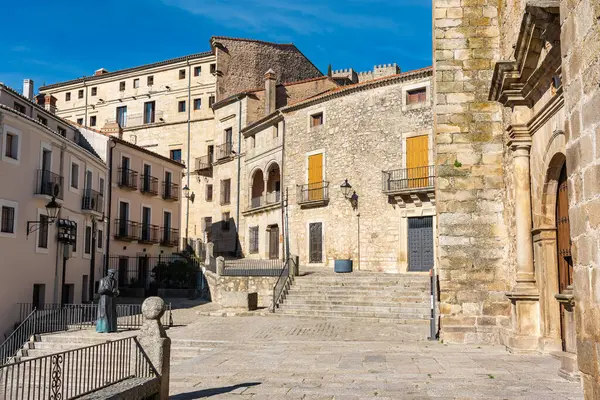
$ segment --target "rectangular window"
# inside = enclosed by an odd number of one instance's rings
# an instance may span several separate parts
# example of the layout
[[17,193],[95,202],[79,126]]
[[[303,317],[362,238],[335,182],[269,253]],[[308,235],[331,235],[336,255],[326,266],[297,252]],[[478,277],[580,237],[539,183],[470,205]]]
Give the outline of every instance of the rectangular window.
[[116,121],[119,125],[122,128],[126,127],[127,117],[127,106],[120,106],[122,107],[117,107],[116,112]]
[[46,215],[41,215],[39,216],[40,220],[40,226],[38,236],[38,248],[48,249],[48,229],[49,225],[48,220],[48,216]]
[[99,229],[97,235],[97,247],[98,249],[102,249],[103,247],[103,230],[101,229]]
[[81,89],[79,90],[78,91],[78,98],[81,99],[84,97],[84,91],[85,90]]
[[213,163],[214,161],[214,145],[209,145],[207,151],[208,153],[209,163]]
[[221,180],[221,205],[223,205],[230,204],[231,186],[231,179],[224,179],[226,180]]
[[90,116],[90,126],[92,127],[96,126],[97,116]]
[[171,229],[171,213],[166,211],[164,211],[163,214],[163,227],[165,231],[167,231]]
[[196,77],[201,75],[201,66],[197,66],[195,67],[194,68],[194,76],[196,76]]
[[206,187],[206,193],[205,200],[208,202],[212,202],[213,198],[213,185],[211,184],[207,184]]
[[323,124],[323,112],[312,115],[311,116],[311,127],[314,127],[319,126]]
[[61,136],[66,137],[66,129],[63,128],[59,126],[57,127],[57,131]]
[[40,122],[42,124],[47,126],[48,123],[46,118],[43,117],[39,115],[37,116],[38,122]]
[[76,252],[77,248],[78,227],[76,222],[73,222],[75,226],[74,227],[73,234],[72,251],[75,252]]
[[421,103],[426,101],[426,88],[421,88],[413,90],[407,91],[407,97],[406,101],[407,105]]
[[86,226],[85,228],[84,247],[84,253],[86,254],[90,254],[91,252],[92,234],[92,230],[90,226]]
[[153,76],[148,76],[147,79],[147,84],[148,86],[152,86],[154,82]]
[[211,64],[210,65],[210,73],[213,74],[216,72],[216,65],[217,64],[213,63]]
[[71,99],[71,94],[70,92],[66,92],[65,95],[65,101],[70,101]]
[[125,81],[121,81],[119,84],[119,91],[124,91],[126,87],[126,83]]
[[137,78],[133,80],[133,88],[139,88],[139,78]]
[[195,99],[194,100],[194,110],[200,110],[201,108],[201,99],[199,98]]
[[225,231],[229,231],[230,229],[230,212],[224,212],[226,213],[222,213],[222,230]]
[[212,226],[212,217],[204,217],[204,230],[205,232],[209,232],[211,230]]
[[178,112],[185,112],[186,110],[186,101],[184,100],[178,102]]
[[179,72],[179,79],[185,79],[186,75],[186,73],[185,69],[180,69]]
[[99,180],[99,192],[102,196],[104,194],[104,190],[105,182],[104,178],[100,177]]
[[171,159],[176,161],[181,162],[182,153],[181,149],[172,149],[174,150],[170,150],[170,157]]
[[71,163],[71,187],[76,189],[78,188],[79,170],[79,165],[75,163]]
[[20,104],[21,103],[14,102],[14,109],[19,112],[23,114],[26,114],[26,107]]
[[6,206],[2,206],[1,221],[1,227],[0,231],[4,233],[14,233],[14,224],[15,212],[15,208]]
[[77,118],[77,124],[79,125],[83,125],[83,118]]
[[213,95],[212,94],[209,98],[209,102],[208,106],[211,107],[212,107],[212,106],[215,102],[215,96]]
[[148,102],[144,103],[144,123],[147,124],[154,123],[155,121],[155,101],[150,101],[152,102]]
[[96,96],[97,94],[97,87],[92,87],[91,90],[91,96]]
[[256,226],[254,227],[250,227],[249,230],[249,252],[252,253],[258,253],[259,249],[259,228],[260,227]]
[[18,146],[19,136],[15,134],[7,133],[6,135],[5,152],[5,156],[13,159],[16,160],[18,159]]
[[233,143],[233,135],[232,128],[226,128],[224,132],[225,139],[225,143],[229,143],[229,144]]

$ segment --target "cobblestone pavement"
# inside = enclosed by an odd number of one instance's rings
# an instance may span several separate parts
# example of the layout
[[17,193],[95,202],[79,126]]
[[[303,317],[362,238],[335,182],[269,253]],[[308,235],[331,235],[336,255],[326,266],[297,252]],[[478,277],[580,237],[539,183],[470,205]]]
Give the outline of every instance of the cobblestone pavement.
[[404,341],[393,324],[367,324],[346,319],[313,319],[276,316],[214,317],[199,316],[193,324],[171,330],[169,334],[179,346],[183,345],[202,349],[198,356],[171,368],[171,400],[212,399],[379,399],[509,399],[562,400],[583,398],[580,384],[566,381],[557,375],[559,362],[548,355],[512,355],[499,346],[449,345],[437,342],[422,342]]

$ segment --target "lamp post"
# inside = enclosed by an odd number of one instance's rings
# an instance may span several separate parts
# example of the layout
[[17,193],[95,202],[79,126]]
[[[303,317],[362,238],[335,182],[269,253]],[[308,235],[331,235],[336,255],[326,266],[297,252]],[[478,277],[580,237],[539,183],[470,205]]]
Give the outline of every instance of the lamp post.
[[[359,196],[357,195],[356,191],[353,190],[351,185],[346,178],[343,184],[340,186],[342,193],[347,200],[349,200],[354,211],[358,210],[358,200]],[[360,213],[357,213],[357,234],[358,248],[357,269],[360,270]],[[351,196],[350,194],[351,190],[352,192]]]
[[[187,184],[183,187],[182,191],[185,198],[192,202],[193,205],[195,197],[194,191],[190,193],[190,190]],[[189,245],[188,240],[189,227],[187,223],[186,224],[185,245],[185,249],[183,250],[186,250]],[[187,209],[187,215],[186,217],[188,221],[189,219],[189,206]]]
[[61,207],[56,201],[54,195],[50,202],[45,206],[47,215],[46,216],[46,220],[42,221],[43,220],[37,221],[27,221],[27,232],[26,237],[28,237],[30,233],[32,233],[40,229],[44,226],[47,226],[51,224],[56,220]]

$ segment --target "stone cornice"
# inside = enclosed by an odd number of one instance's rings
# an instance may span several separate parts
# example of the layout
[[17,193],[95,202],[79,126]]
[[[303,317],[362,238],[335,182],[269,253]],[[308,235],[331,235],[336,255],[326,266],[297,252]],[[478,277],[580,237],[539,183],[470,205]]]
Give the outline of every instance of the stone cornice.
[[508,134],[510,139],[508,140],[507,145],[512,148],[524,147],[531,148],[532,141],[531,136],[531,132],[527,124],[516,124],[514,125],[510,125],[507,129]]

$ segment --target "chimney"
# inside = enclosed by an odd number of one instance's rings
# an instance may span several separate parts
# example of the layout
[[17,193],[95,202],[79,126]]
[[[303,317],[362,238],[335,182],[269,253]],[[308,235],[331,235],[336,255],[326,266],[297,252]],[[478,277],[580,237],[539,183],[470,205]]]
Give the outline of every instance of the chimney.
[[107,73],[109,72],[105,69],[103,68],[99,68],[101,69],[96,70],[94,74],[94,76],[97,76],[102,75]]
[[265,115],[271,114],[276,108],[276,79],[275,72],[270,68],[265,74]]
[[29,79],[24,79],[23,84],[23,96],[32,101],[34,100],[33,96],[34,88],[34,84],[33,80]]
[[47,111],[53,114],[55,114],[56,110],[56,104],[57,98],[52,95],[48,94],[46,95],[42,94],[38,94],[35,99],[36,103],[37,104],[43,107]]

